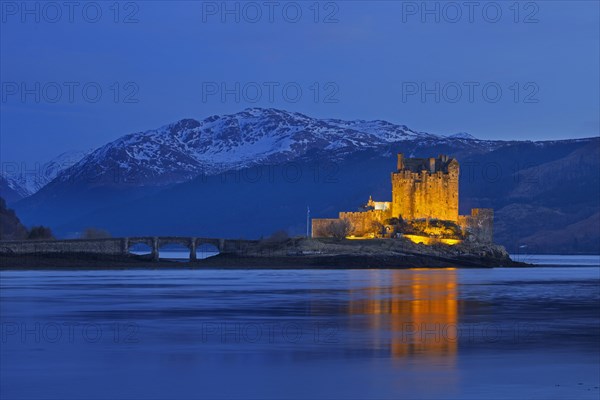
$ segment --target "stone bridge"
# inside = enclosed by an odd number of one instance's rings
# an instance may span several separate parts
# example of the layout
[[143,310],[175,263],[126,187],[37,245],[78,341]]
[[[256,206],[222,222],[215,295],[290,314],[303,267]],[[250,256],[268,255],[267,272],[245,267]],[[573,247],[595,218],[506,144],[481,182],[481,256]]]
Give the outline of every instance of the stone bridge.
[[196,250],[200,246],[206,244],[215,246],[220,253],[229,253],[238,254],[246,252],[255,245],[258,241],[214,238],[190,237],[177,237],[173,236],[161,237],[151,237],[134,237],[94,239],[52,240],[0,241],[0,253],[19,254],[70,253],[80,253],[110,255],[125,255],[129,253],[131,246],[141,243],[147,245],[151,250],[151,257],[154,261],[159,259],[159,249],[163,246],[171,244],[178,244],[190,249],[190,260],[197,260]]

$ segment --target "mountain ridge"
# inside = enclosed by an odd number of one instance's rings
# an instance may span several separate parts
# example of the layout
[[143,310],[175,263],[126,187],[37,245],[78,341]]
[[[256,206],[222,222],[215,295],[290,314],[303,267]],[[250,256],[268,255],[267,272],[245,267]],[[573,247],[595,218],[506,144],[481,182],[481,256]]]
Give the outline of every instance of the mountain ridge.
[[[214,175],[228,170],[244,168],[260,164],[275,164],[302,158],[309,153],[328,153],[330,157],[339,159],[358,149],[383,147],[404,141],[439,142],[460,140],[494,146],[495,141],[480,141],[462,138],[453,138],[415,131],[403,125],[398,125],[382,120],[367,121],[363,120],[315,119],[299,113],[274,109],[248,108],[238,113],[221,116],[210,116],[201,121],[189,118],[182,119],[155,129],[125,135],[97,149],[58,177],[62,181],[86,179],[113,183],[147,185],[179,183],[186,181],[202,173]],[[111,175],[107,177],[107,171],[117,171]],[[115,182],[116,174],[120,178]]]

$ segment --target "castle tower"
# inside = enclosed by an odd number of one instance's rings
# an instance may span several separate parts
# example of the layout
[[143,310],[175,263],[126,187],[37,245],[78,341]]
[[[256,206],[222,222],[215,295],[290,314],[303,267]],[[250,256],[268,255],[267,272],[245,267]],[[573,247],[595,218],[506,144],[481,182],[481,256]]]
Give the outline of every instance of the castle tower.
[[398,154],[398,171],[391,174],[392,184],[392,216],[409,220],[424,218],[433,218],[458,222],[458,191],[459,165],[455,159],[442,155],[437,158],[404,158],[402,154]]
[[398,153],[397,157],[397,170],[398,172],[402,170],[404,170],[404,158],[402,153]]

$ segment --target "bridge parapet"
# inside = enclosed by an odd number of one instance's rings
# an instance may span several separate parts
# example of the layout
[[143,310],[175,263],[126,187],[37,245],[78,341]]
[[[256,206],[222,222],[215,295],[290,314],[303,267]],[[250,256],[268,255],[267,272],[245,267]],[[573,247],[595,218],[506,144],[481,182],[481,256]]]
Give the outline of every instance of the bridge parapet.
[[196,260],[196,250],[201,246],[207,244],[216,247],[220,253],[241,254],[250,254],[254,253],[259,242],[255,240],[231,239],[199,237],[155,236],[132,237],[97,239],[44,240],[0,241],[0,253],[18,254],[69,253],[81,253],[111,255],[124,255],[129,254],[131,247],[137,244],[144,244],[150,248],[152,260],[159,260],[159,249],[163,246],[171,244],[178,244],[190,249],[190,260]]
[[0,253],[21,254],[48,253],[92,253],[112,255],[116,255],[123,254],[124,244],[124,239],[120,238],[110,238],[106,239],[85,239],[63,240],[37,240],[15,241],[0,241]]

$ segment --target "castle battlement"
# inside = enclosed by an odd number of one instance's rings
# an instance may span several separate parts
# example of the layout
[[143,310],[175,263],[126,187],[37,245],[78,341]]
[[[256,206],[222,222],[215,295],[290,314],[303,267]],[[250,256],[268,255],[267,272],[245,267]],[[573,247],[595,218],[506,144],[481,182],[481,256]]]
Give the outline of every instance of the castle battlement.
[[446,155],[440,155],[436,158],[405,158],[403,154],[399,152],[397,160],[397,173],[404,172],[420,173],[425,172],[432,174],[440,172],[443,173],[449,173],[456,167],[458,167],[458,162],[454,159]]

